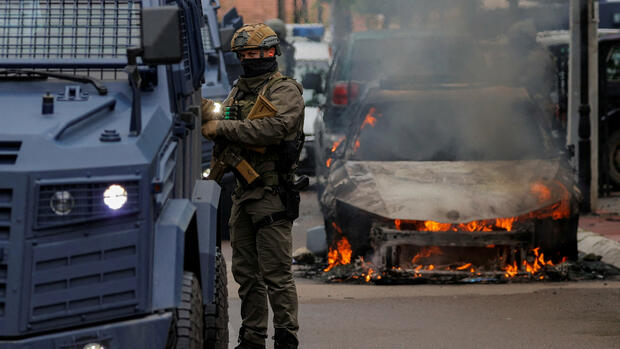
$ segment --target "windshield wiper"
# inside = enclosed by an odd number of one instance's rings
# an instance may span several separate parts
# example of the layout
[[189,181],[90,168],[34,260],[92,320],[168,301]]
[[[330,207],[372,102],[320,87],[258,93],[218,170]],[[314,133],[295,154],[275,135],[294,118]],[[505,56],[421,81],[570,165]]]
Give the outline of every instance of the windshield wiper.
[[87,76],[83,76],[43,71],[20,69],[9,69],[5,70],[0,70],[0,80],[14,80],[31,79],[52,77],[57,79],[92,84],[99,94],[100,95],[105,95],[109,92],[107,88],[100,80]]

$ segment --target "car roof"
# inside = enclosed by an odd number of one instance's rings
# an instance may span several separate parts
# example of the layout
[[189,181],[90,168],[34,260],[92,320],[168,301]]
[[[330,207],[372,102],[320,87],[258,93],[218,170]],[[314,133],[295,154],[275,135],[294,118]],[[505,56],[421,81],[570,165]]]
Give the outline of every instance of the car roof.
[[330,59],[329,46],[325,43],[321,42],[303,41],[294,41],[293,44],[295,48],[295,60],[322,61],[329,61]]
[[367,96],[363,99],[363,103],[367,104],[393,102],[411,102],[430,98],[437,99],[458,99],[481,100],[487,100],[491,98],[514,100],[531,99],[525,88],[520,87],[479,85],[457,84],[444,84],[439,86],[430,87],[426,89],[391,90],[378,88],[369,90]]
[[[568,44],[570,43],[570,31],[566,30],[555,30],[553,31],[545,31],[537,33],[537,41],[541,44],[548,47],[557,45]],[[598,35],[599,41],[608,41],[620,39],[620,29],[611,29],[599,28],[598,31]]]

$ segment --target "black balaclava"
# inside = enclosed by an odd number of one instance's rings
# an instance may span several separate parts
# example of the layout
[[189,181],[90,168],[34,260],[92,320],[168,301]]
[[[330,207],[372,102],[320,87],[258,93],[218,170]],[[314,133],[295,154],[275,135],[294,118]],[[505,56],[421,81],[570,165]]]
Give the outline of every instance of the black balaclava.
[[276,57],[266,57],[268,58],[247,59],[241,60],[241,64],[244,71],[243,77],[248,78],[254,77],[268,73],[277,71],[278,68],[277,64]]

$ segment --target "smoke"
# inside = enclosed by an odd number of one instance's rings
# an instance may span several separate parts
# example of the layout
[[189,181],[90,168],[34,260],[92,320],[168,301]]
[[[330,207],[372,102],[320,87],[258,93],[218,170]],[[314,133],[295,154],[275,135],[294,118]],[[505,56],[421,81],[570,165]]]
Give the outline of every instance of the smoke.
[[[369,16],[380,16],[384,19],[383,28],[390,28],[390,35],[385,32],[354,41],[347,70],[343,71],[339,79],[359,82],[367,87],[380,87],[390,90],[406,89],[419,91],[415,98],[408,100],[398,100],[391,104],[383,103],[379,108],[385,117],[372,129],[367,129],[354,136],[362,145],[355,157],[361,160],[367,156],[371,159],[441,161],[464,160],[517,160],[548,156],[554,145],[549,139],[551,126],[554,122],[555,102],[552,97],[556,82],[555,64],[550,53],[536,41],[537,31],[559,26],[568,16],[567,12],[557,10],[567,3],[554,1],[450,0],[394,0],[378,2],[360,1],[354,10]],[[371,149],[369,145],[381,145],[387,149]],[[557,147],[551,153],[557,154]]]

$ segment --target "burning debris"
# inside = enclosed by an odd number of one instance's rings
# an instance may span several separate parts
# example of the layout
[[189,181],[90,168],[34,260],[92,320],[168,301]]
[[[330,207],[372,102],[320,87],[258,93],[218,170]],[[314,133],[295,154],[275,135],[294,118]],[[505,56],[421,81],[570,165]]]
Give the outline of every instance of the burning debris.
[[471,263],[456,263],[439,265],[431,264],[417,264],[434,255],[443,255],[442,249],[434,246],[422,249],[420,253],[414,257],[411,265],[405,268],[401,267],[393,267],[389,270],[385,270],[361,257],[349,263],[341,263],[345,260],[334,261],[333,256],[350,255],[345,242],[339,246],[341,250],[330,250],[327,266],[318,259],[318,264],[296,264],[296,275],[301,277],[317,279],[327,282],[335,282],[364,283],[380,285],[385,284],[448,284],[471,283],[501,283],[557,281],[612,280],[620,280],[620,270],[600,261],[600,256],[586,255],[581,255],[577,261],[569,261],[564,257],[557,264],[546,258],[539,248],[529,251],[527,259],[519,266],[516,261],[506,264],[502,270],[486,270]]

